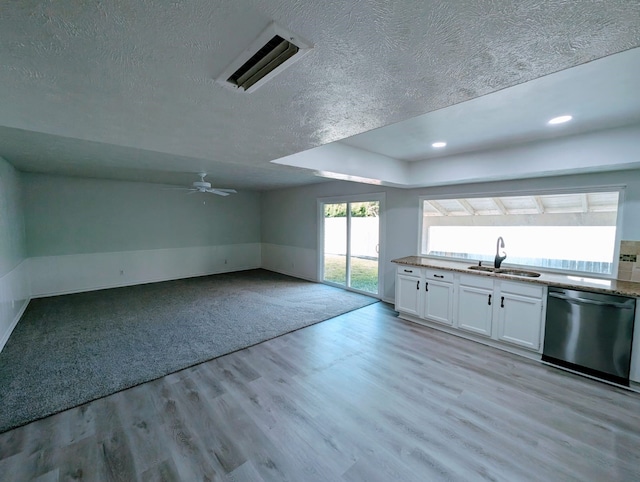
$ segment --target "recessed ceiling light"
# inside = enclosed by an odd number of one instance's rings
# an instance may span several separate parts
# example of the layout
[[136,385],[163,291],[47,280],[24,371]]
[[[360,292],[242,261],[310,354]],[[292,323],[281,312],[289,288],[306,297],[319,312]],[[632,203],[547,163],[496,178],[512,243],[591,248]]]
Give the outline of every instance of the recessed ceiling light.
[[446,142],[440,141],[438,142],[436,142],[432,143],[432,147],[437,148],[442,148],[446,146],[447,144]]
[[564,116],[555,117],[548,121],[548,124],[553,125],[565,123],[573,119],[571,115],[562,115]]

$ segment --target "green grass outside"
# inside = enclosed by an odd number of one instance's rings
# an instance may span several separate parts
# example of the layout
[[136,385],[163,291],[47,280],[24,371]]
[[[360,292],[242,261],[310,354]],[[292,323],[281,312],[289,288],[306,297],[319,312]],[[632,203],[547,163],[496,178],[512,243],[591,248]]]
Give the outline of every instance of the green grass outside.
[[[351,287],[360,290],[367,292],[374,293],[378,293],[378,262],[374,260],[352,257],[351,260]],[[346,257],[339,255],[325,255],[324,276],[324,280],[338,284],[346,285]]]

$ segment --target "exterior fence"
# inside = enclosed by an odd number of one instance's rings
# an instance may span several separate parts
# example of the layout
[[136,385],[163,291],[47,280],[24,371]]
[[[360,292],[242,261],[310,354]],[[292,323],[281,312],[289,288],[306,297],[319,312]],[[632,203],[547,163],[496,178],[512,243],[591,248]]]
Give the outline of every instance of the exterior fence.
[[[351,217],[351,255],[355,257],[370,258],[377,258],[379,246],[379,218],[375,217]],[[346,255],[346,228],[347,222],[346,217],[338,217],[334,218],[325,218],[324,229],[324,249],[326,254],[342,255]]]

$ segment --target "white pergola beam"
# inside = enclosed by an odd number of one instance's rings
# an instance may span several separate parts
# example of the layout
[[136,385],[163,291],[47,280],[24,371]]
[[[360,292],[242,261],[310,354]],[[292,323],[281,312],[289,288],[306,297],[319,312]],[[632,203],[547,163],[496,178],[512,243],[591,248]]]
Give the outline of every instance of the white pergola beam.
[[458,202],[468,214],[473,215],[475,215],[475,211],[468,201],[464,199],[457,199]]
[[429,201],[424,201],[430,205],[443,216],[448,216],[449,214],[440,204],[435,201],[431,200],[427,200]]
[[497,207],[499,211],[500,211],[502,215],[507,215],[508,213],[508,211],[500,199],[496,198],[492,198],[492,200]]

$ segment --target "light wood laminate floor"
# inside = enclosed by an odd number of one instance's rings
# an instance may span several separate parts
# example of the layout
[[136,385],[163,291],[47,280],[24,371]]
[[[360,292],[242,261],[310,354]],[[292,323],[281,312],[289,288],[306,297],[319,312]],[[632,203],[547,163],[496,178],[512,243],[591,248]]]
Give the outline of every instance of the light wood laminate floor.
[[0,481],[114,480],[129,481],[210,480],[247,481],[365,481],[494,480],[589,481],[640,480],[640,396],[397,318],[389,305],[379,303],[75,408],[0,435]]

